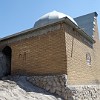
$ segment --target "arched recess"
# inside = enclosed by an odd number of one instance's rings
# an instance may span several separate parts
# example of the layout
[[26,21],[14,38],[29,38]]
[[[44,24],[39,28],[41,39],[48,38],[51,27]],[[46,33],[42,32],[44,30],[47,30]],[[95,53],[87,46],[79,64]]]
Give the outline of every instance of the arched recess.
[[12,52],[11,47],[7,46],[2,50],[2,54],[3,53],[5,60],[4,59],[5,63],[5,67],[4,65],[5,69],[4,76],[10,75],[11,73],[11,62]]

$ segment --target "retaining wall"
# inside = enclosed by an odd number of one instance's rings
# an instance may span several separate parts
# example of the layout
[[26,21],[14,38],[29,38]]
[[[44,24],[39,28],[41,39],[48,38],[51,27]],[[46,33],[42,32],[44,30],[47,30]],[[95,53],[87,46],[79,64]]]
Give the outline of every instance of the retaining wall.
[[41,76],[37,76],[27,77],[27,80],[32,83],[32,84],[42,88],[46,90],[51,93],[56,94],[60,96],[65,100],[100,100],[100,85],[68,85],[67,82],[67,75],[65,74],[61,75],[55,75]]

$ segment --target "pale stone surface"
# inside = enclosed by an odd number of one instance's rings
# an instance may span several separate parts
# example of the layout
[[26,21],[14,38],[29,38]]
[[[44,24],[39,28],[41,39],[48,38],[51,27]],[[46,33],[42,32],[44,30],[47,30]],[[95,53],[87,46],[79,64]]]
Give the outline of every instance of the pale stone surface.
[[26,76],[18,76],[14,77],[10,77],[9,79],[10,79],[9,81],[8,78],[4,78],[2,79],[4,80],[0,80],[0,100],[64,100],[58,97],[59,96],[54,96],[51,94],[42,89],[38,88],[39,87],[34,86],[26,80]]
[[[100,100],[100,85],[74,85],[72,86],[68,86],[70,89],[72,93],[72,95],[68,95],[68,98],[73,98],[72,100]],[[69,99],[69,100],[70,100],[71,99]]]

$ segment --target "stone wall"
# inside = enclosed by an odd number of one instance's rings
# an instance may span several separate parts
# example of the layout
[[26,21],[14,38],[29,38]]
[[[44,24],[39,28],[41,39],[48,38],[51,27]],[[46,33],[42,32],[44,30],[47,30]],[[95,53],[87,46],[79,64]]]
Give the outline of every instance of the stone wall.
[[68,95],[68,100],[100,100],[100,85],[75,85],[71,86],[71,85],[67,87],[71,90],[72,95]]
[[48,76],[36,76],[28,77],[27,80],[32,83],[32,84],[42,88],[46,90],[51,93],[56,94],[60,96],[65,100],[100,100],[100,85],[68,85],[67,80],[67,75],[65,74],[61,75],[56,75],[50,76],[52,75]]
[[28,77],[27,80],[32,83],[32,84],[42,88],[50,92],[51,93],[52,93],[56,94],[60,96],[66,100],[67,96],[66,88],[67,90],[66,86],[67,88],[67,75],[63,74],[64,75],[58,75],[50,76],[52,75],[48,76],[36,76]]

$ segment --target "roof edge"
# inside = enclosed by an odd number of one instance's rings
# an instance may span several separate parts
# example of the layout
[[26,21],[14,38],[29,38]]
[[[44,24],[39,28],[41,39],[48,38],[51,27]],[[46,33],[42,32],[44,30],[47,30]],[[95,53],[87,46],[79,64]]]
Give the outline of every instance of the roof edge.
[[84,16],[86,16],[90,14],[94,14],[95,17],[98,17],[98,13],[97,12],[93,12],[91,13],[90,13],[83,15],[76,17],[74,19]]
[[[90,42],[95,43],[95,40],[91,37],[78,26],[68,18],[67,17],[63,17],[65,18],[62,18],[57,21],[44,26],[36,28],[31,28],[17,33],[4,37],[0,39],[0,41],[6,40],[12,38],[17,37],[17,36],[26,34],[28,32],[37,30],[51,25],[54,24],[62,22],[65,22],[66,24],[66,22],[70,25],[77,30],[82,33],[82,35],[86,37]],[[96,14],[96,13],[95,12],[95,14]]]
[[83,30],[81,29],[83,28],[81,28],[72,22],[69,23],[68,19],[65,18],[68,23],[72,26],[74,27],[72,28],[74,28],[80,32],[81,32],[83,36],[89,40],[90,42],[95,43],[95,40],[91,37]]

